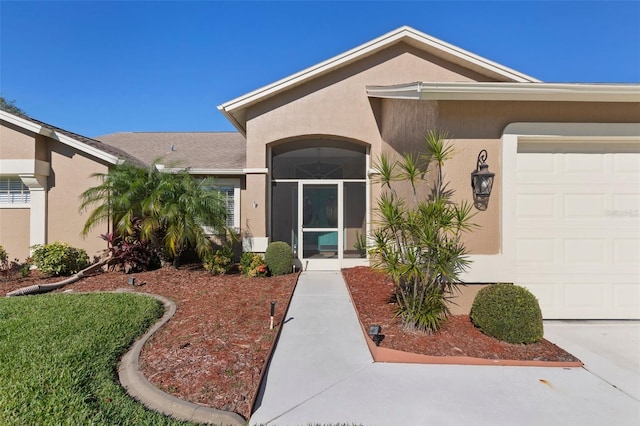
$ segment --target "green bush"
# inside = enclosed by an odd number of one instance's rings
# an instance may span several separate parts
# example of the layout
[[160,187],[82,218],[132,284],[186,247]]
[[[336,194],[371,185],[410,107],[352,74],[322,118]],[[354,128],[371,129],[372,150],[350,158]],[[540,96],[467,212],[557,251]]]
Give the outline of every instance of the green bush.
[[472,322],[485,334],[510,343],[534,343],[540,341],[543,336],[543,324],[541,310],[537,299],[526,288],[515,285],[500,283],[486,287],[479,291],[473,303],[470,314]]
[[227,244],[214,252],[205,256],[203,260],[203,267],[207,270],[217,275],[222,275],[229,271],[233,265],[233,250],[231,245]]
[[6,270],[9,266],[8,258],[8,254],[4,247],[0,245],[0,271],[2,271]]
[[263,258],[261,254],[249,252],[244,252],[241,257],[240,262],[239,268],[241,272],[244,276],[251,277],[266,276],[267,272],[267,268]]
[[60,276],[61,275],[69,275],[77,272],[89,265],[89,259],[85,250],[72,247],[65,243],[57,242],[44,245],[37,244],[32,247],[33,251],[32,258],[34,263],[41,272],[48,275]]
[[277,241],[269,244],[265,253],[265,259],[266,265],[272,276],[283,275],[292,272],[293,262],[293,253],[291,247],[285,242]]

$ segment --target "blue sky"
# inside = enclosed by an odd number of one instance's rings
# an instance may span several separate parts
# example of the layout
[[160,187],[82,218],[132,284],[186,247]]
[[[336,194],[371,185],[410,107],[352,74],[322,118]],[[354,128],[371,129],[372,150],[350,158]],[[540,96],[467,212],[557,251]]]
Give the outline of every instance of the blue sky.
[[640,82],[640,2],[550,1],[524,2],[511,1],[317,2],[308,1],[218,2],[134,2],[122,1],[100,2],[12,2],[0,0],[0,89],[3,95],[35,118],[89,137],[120,131],[214,131],[235,130],[217,109],[218,105],[322,61],[406,24],[450,43],[546,82]]

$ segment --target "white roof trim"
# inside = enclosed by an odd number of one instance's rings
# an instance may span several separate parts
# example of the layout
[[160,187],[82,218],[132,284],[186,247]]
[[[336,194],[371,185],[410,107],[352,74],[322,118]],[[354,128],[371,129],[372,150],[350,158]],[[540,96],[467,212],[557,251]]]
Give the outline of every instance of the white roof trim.
[[357,60],[403,40],[415,42],[425,47],[437,50],[452,57],[473,65],[492,74],[511,80],[521,82],[538,82],[539,80],[484,58],[407,26],[404,26],[327,60],[244,95],[219,105],[218,109],[226,116],[239,131],[244,134],[246,130],[243,118],[238,119],[234,112],[301,83]]
[[0,110],[0,119],[1,119],[24,129],[36,133],[40,133],[43,127],[40,125],[27,120],[15,115],[9,113],[5,111]]
[[63,134],[53,131],[54,135],[53,138],[61,142],[78,150],[98,158],[106,161],[112,164],[118,164],[122,162],[118,157],[103,151]]
[[118,157],[86,144],[85,143],[31,121],[7,112],[0,110],[0,119],[4,120],[10,123],[29,131],[49,137],[74,148],[80,151],[98,158],[113,164],[118,164],[122,162]]
[[561,101],[604,102],[640,102],[640,84],[597,84],[525,82],[519,83],[501,82],[415,82],[406,84],[387,86],[366,86],[367,93],[369,97],[400,99],[427,100],[487,100],[510,101]]
[[160,164],[156,164],[156,168],[161,171],[172,173],[188,170],[190,174],[199,175],[215,175],[219,176],[226,175],[232,175],[261,174],[268,174],[268,168],[253,168],[231,169],[219,169],[197,168],[191,168],[187,167],[181,168],[167,168]]

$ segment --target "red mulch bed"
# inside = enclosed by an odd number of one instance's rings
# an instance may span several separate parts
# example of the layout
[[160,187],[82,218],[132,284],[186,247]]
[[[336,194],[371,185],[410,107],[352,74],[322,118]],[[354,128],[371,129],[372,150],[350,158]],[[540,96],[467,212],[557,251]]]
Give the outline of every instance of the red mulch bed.
[[[189,401],[211,407],[235,412],[246,418],[250,417],[251,403],[258,388],[262,369],[278,330],[269,330],[270,301],[276,301],[276,326],[281,323],[287,303],[297,280],[298,274],[266,278],[245,278],[239,275],[214,276],[200,267],[189,265],[176,270],[171,268],[129,275],[118,272],[104,273],[85,278],[58,291],[105,291],[125,288],[166,296],[177,304],[176,314],[146,345],[141,356],[142,371],[151,382],[168,393]],[[574,357],[546,340],[532,345],[511,345],[484,335],[470,323],[468,316],[451,317],[439,334],[429,335],[404,332],[397,319],[393,318],[393,307],[389,302],[393,286],[384,276],[365,267],[342,270],[363,324],[381,324],[385,338],[380,346],[414,353],[442,356],[467,356],[497,359],[562,361],[576,361]],[[43,277],[33,270],[30,276],[24,279],[0,277],[0,294],[31,285],[60,281],[60,279]],[[128,285],[129,276],[134,276],[138,285],[134,287]]]
[[[187,266],[178,270],[171,268],[128,275],[118,272],[108,272],[85,278],[58,291],[106,291],[124,288],[141,292],[158,294],[170,298],[178,305],[175,316],[147,342],[141,354],[141,369],[145,376],[157,387],[181,399],[219,409],[236,412],[246,418],[250,416],[252,400],[259,386],[260,376],[299,274],[265,278],[245,278],[238,274],[215,276],[199,267]],[[17,280],[0,279],[0,291],[2,295],[13,290],[35,284],[60,281],[62,278],[45,278],[33,270],[29,278]],[[275,328],[270,330],[270,301],[276,301]],[[136,287],[128,286],[128,279],[133,275],[136,279]]]
[[342,271],[355,303],[362,324],[366,327],[372,324],[379,324],[382,328],[382,333],[385,337],[379,346],[401,351],[434,356],[464,356],[487,359],[573,362],[579,360],[569,353],[546,340],[531,344],[512,344],[500,341],[484,334],[472,324],[468,315],[451,316],[439,332],[431,335],[403,330],[400,320],[394,317],[394,304],[390,302],[393,292],[393,283],[382,274],[367,267],[355,267]]

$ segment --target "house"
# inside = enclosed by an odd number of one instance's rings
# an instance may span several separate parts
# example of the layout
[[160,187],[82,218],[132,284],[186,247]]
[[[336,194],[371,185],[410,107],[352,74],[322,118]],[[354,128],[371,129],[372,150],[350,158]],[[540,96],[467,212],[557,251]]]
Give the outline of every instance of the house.
[[[474,201],[470,175],[478,166],[480,153],[486,153],[486,162],[495,176],[489,201],[479,205],[474,220],[481,227],[465,240],[474,264],[463,279],[470,283],[513,282],[526,286],[539,298],[545,318],[640,318],[640,84],[596,84],[546,83],[404,26],[356,48],[219,106],[239,133],[212,154],[221,154],[209,163],[197,163],[198,157],[178,157],[190,149],[204,158],[206,148],[194,149],[196,136],[115,134],[100,138],[105,145],[110,144],[136,157],[133,140],[139,136],[165,158],[179,158],[196,173],[216,175],[233,186],[236,218],[246,250],[263,252],[270,241],[282,240],[291,244],[302,268],[328,270],[368,263],[357,249],[358,238],[370,231],[375,213],[372,207],[381,188],[372,181],[374,160],[383,152],[401,153],[414,150],[430,129],[447,130],[457,153],[444,170],[456,191],[456,199]],[[98,166],[107,167],[109,161],[84,154]],[[15,180],[16,171],[3,168],[1,173]],[[5,210],[1,209],[3,245],[5,238]],[[228,154],[239,155],[227,165],[222,158]],[[242,145],[245,156],[236,151]],[[54,211],[50,200],[47,212]],[[7,158],[2,147],[2,162]]]
[[22,261],[30,255],[29,246],[61,240],[75,247],[83,247],[90,256],[100,255],[107,246],[105,241],[99,238],[99,234],[109,232],[108,224],[96,229],[94,234],[84,239],[81,234],[88,212],[79,212],[79,197],[82,192],[98,183],[89,178],[94,173],[106,173],[112,165],[126,161],[143,166],[143,162],[114,147],[31,118],[0,111],[0,243],[6,250],[11,260],[16,259]]

